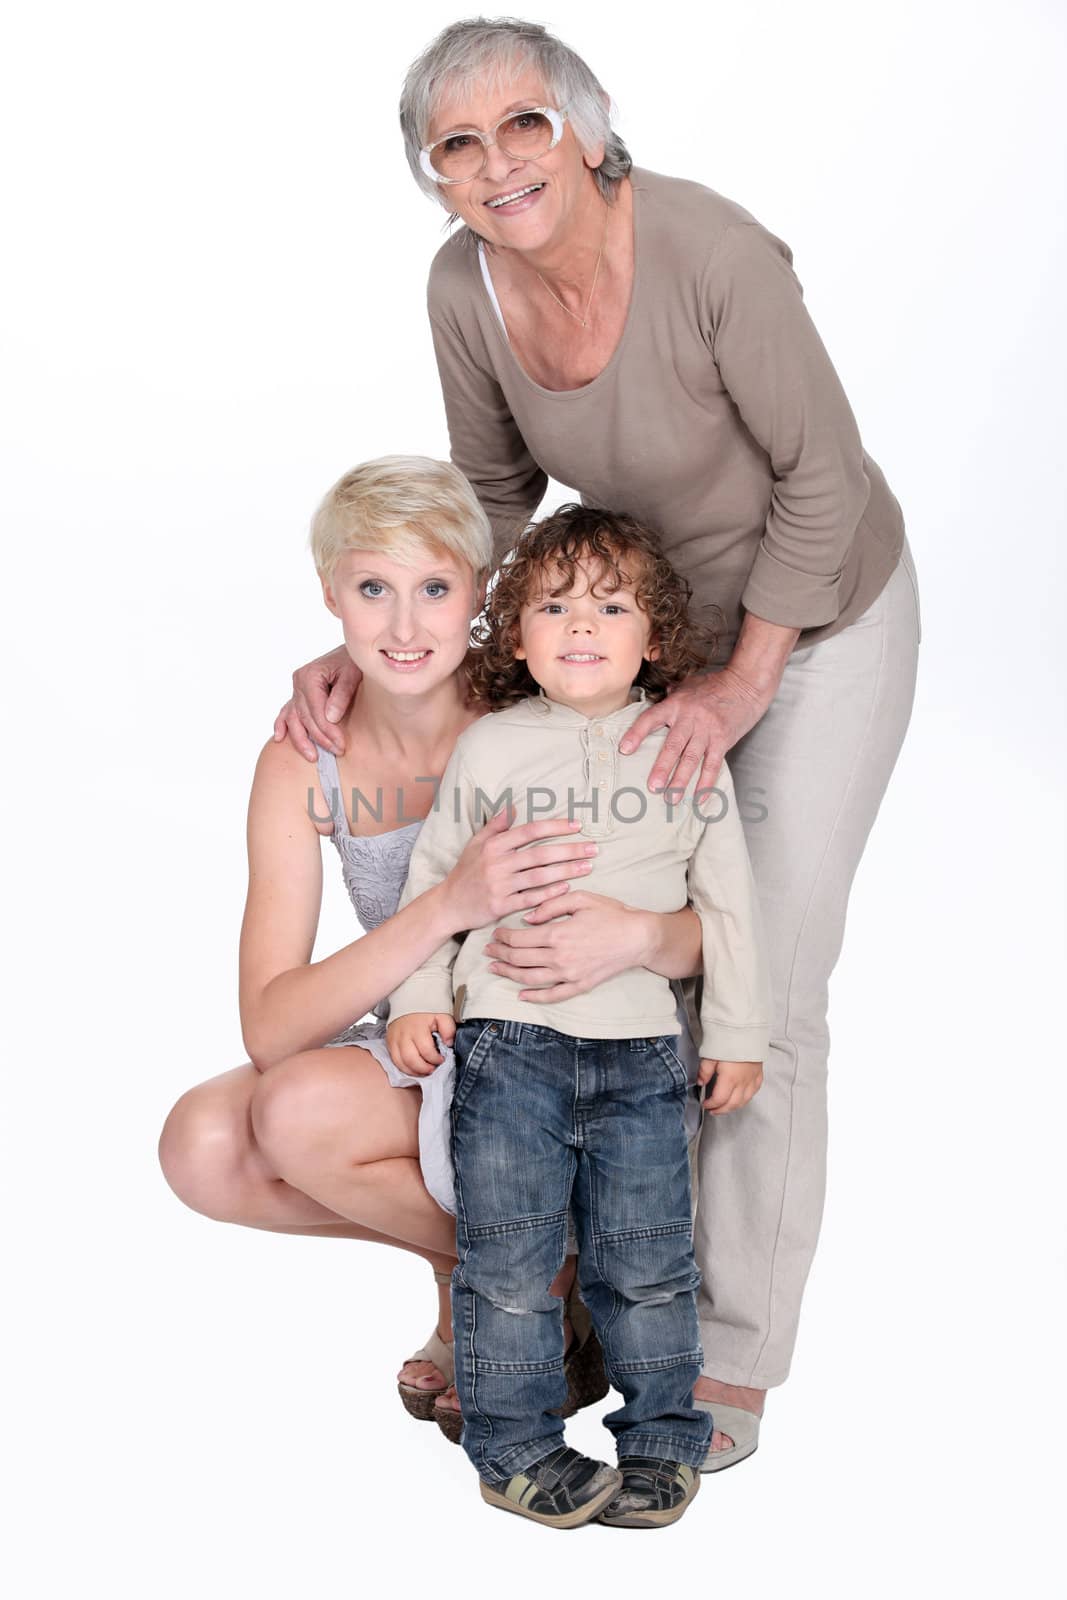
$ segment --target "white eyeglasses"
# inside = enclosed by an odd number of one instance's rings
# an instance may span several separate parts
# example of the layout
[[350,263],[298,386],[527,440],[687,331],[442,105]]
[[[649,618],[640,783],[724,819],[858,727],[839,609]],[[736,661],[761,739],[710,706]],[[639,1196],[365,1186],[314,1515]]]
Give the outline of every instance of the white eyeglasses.
[[495,143],[504,153],[518,160],[535,159],[553,149],[560,141],[567,116],[565,109],[538,107],[509,113],[485,133],[475,129],[464,129],[453,131],[420,151],[420,164],[424,173],[436,183],[451,184],[466,182],[480,175],[487,163],[489,147]]

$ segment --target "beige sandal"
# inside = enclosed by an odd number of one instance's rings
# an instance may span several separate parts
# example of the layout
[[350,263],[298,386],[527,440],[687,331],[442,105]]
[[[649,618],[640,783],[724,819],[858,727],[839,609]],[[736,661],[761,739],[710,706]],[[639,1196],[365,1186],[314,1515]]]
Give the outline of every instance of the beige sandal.
[[700,1469],[701,1473],[717,1472],[732,1466],[754,1454],[758,1446],[760,1422],[761,1418],[753,1413],[718,1401],[711,1402],[694,1398],[694,1407],[712,1414],[714,1427],[733,1441],[731,1446],[715,1452],[709,1450]]
[[[398,1382],[398,1393],[407,1412],[418,1420],[434,1421],[436,1400],[454,1384],[454,1347],[441,1338],[435,1326],[425,1345],[406,1359],[404,1365],[418,1361],[430,1362],[439,1370],[445,1379],[445,1388],[421,1388]],[[434,1271],[434,1279],[437,1284],[447,1284],[451,1282],[451,1273]]]

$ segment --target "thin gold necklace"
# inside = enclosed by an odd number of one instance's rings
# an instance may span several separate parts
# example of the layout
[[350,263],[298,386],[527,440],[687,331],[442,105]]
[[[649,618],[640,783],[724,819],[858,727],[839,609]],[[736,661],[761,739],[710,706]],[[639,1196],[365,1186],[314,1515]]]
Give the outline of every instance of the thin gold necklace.
[[557,305],[584,328],[587,326],[588,317],[597,282],[606,240],[607,228],[610,212],[606,201],[605,203],[605,223],[591,287],[583,315],[580,316],[569,308],[554,292],[540,273],[536,274]]

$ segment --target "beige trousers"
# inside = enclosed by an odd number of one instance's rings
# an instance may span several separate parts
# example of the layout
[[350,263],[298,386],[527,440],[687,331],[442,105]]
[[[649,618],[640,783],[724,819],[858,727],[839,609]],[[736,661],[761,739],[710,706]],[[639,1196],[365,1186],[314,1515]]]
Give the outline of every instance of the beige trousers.
[[[900,564],[873,605],[840,634],[792,653],[773,703],[758,724],[727,753],[764,914],[775,1014],[763,1088],[744,1109],[721,1118],[705,1117],[697,1157],[696,1258],[703,1276],[699,1305],[705,1374],[722,1382],[764,1388],[783,1383],[789,1372],[803,1292],[817,1242],[825,1195],[828,982],[841,949],[850,887],[908,727],[914,693],[921,628],[917,580],[906,541]],[[762,820],[748,820],[758,805],[767,811]]]

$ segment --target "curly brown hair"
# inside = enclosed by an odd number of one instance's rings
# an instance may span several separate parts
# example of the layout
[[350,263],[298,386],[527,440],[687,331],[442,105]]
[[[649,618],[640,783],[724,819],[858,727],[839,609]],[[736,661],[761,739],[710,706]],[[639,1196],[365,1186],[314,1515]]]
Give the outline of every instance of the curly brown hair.
[[611,591],[632,582],[638,605],[651,621],[650,641],[659,647],[656,661],[644,660],[635,682],[653,700],[663,699],[669,690],[708,665],[714,655],[719,635],[688,617],[692,588],[663,555],[657,536],[631,516],[574,503],[564,505],[522,533],[487,600],[484,617],[471,631],[475,646],[464,665],[473,696],[493,710],[501,709],[540,691],[525,662],[515,658],[521,609],[548,581],[549,569],[558,569],[562,582],[549,592],[555,596],[566,594],[574,587],[578,561],[589,558],[598,564],[593,586]]

